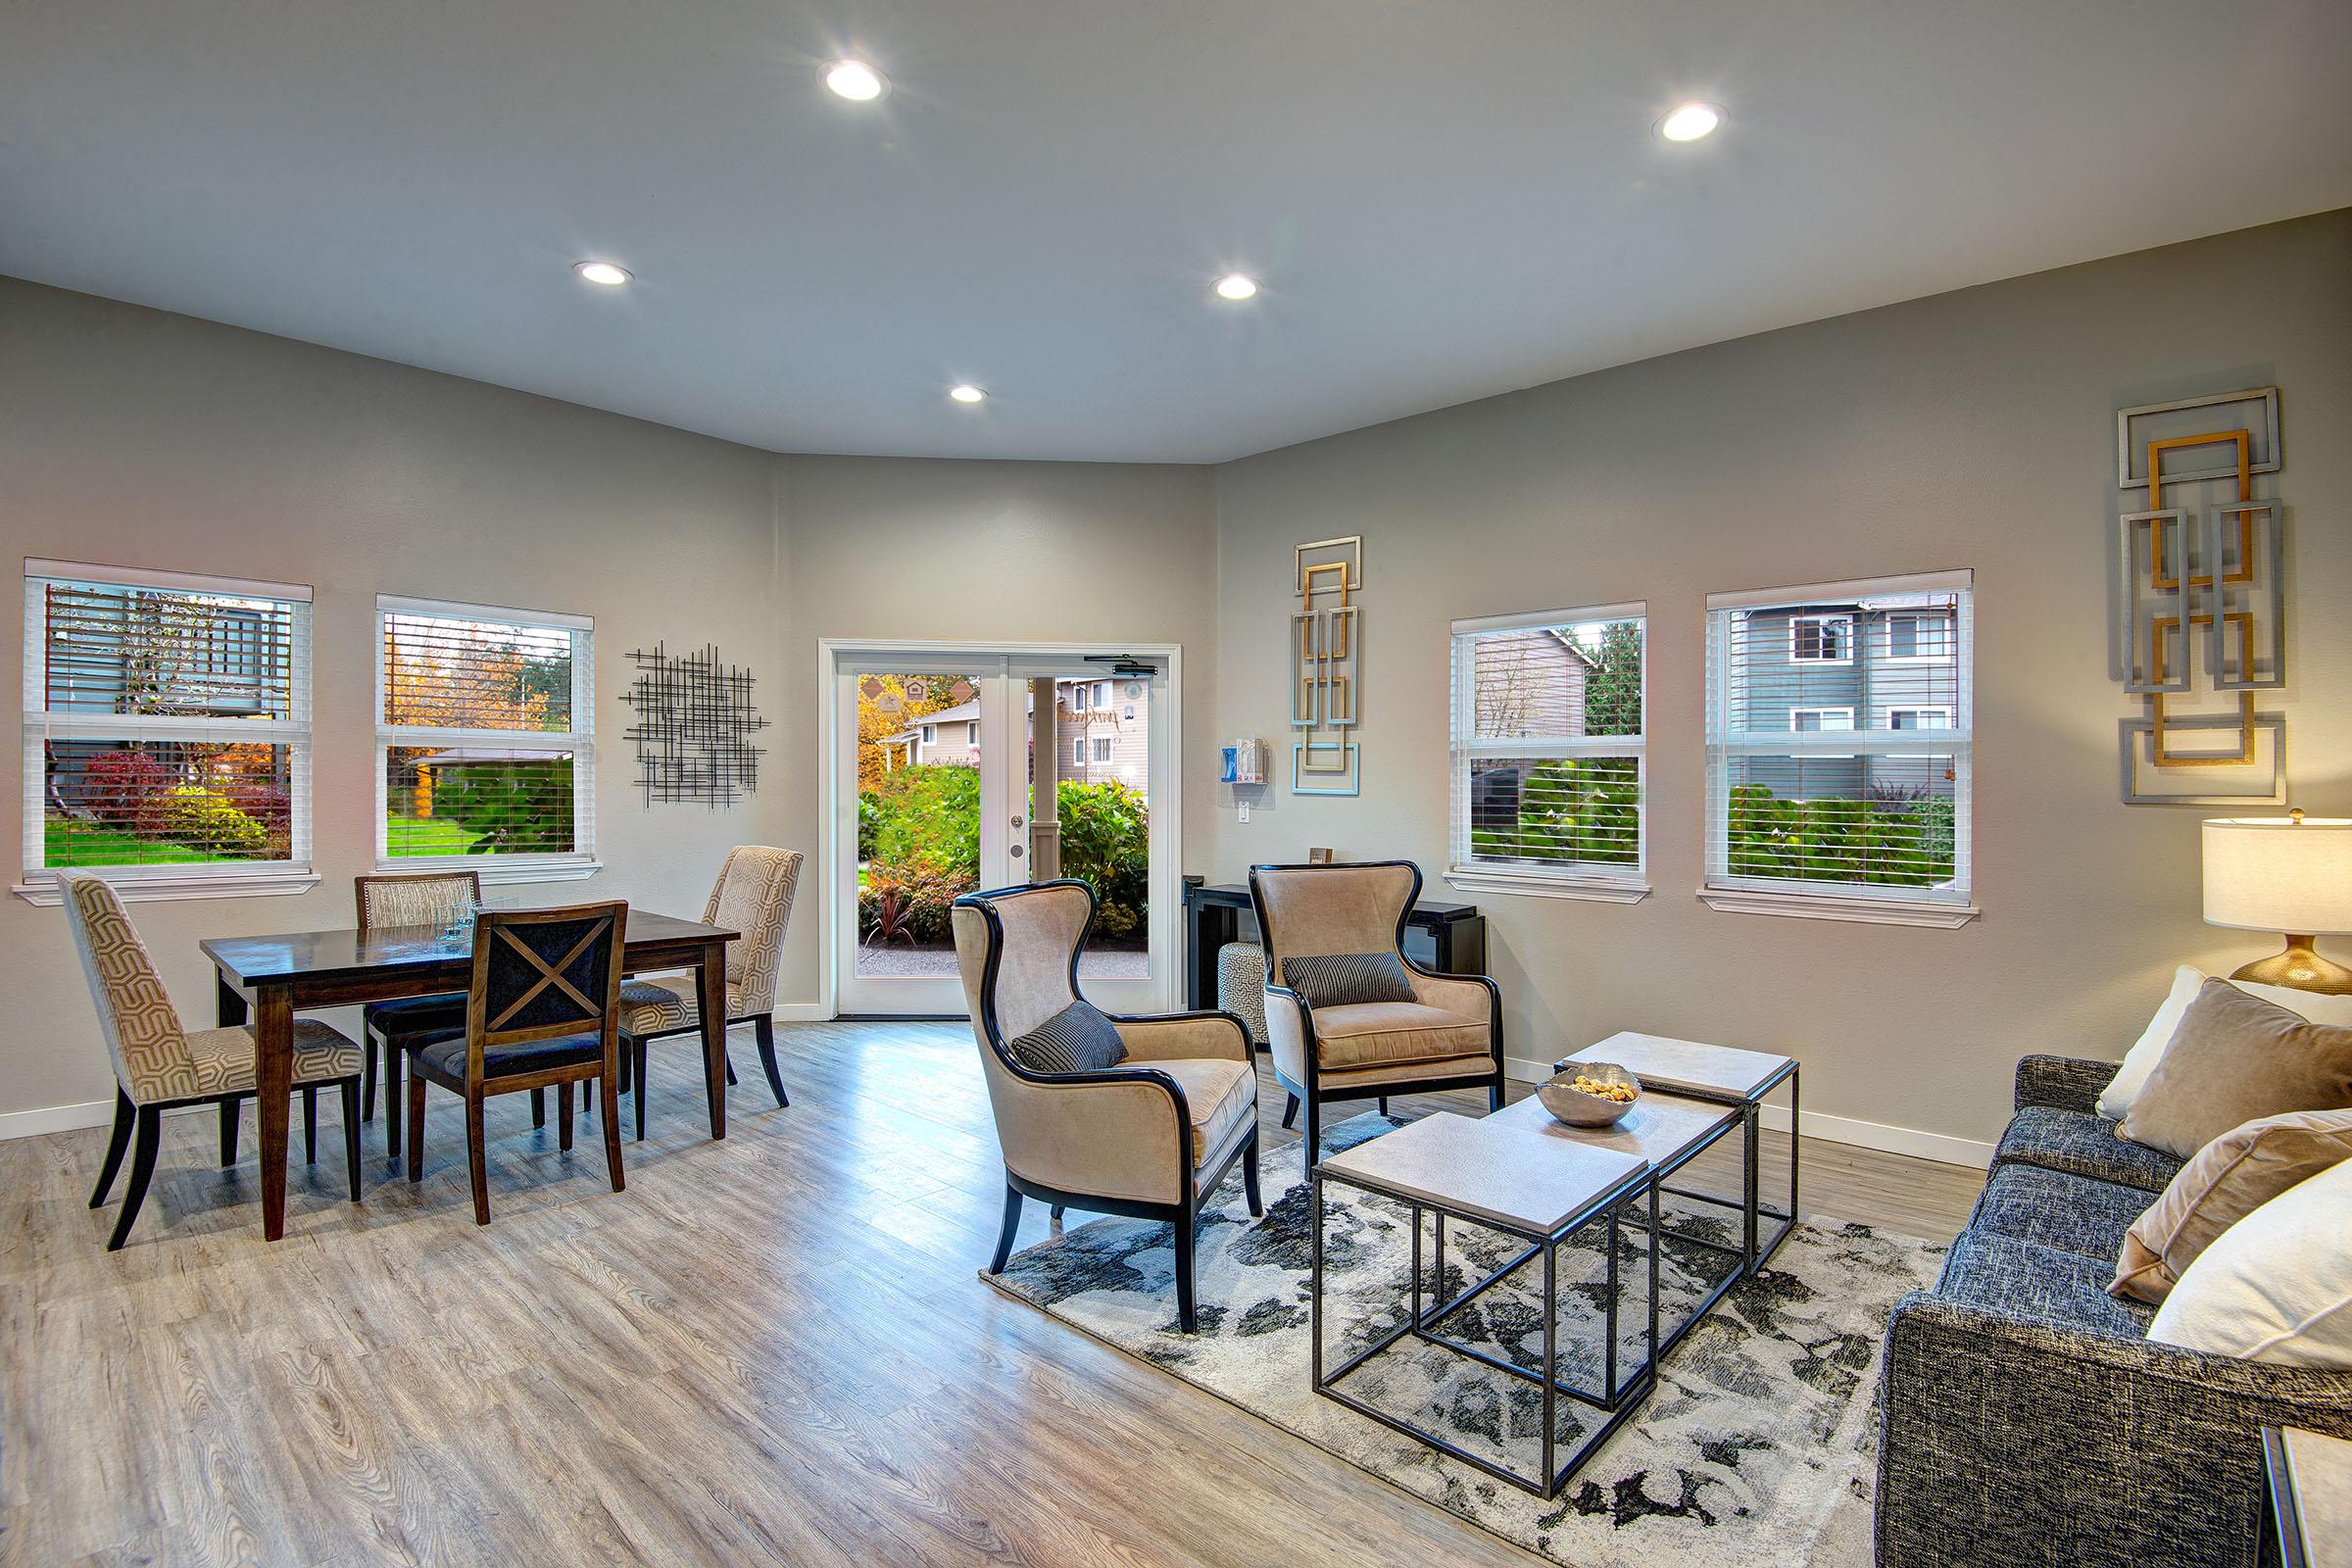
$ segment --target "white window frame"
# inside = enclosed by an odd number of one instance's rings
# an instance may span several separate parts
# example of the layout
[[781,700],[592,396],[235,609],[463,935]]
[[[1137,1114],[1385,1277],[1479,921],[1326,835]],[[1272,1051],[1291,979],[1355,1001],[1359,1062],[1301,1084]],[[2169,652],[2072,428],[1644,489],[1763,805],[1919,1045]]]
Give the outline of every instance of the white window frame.
[[[1982,913],[1973,901],[1973,570],[1961,569],[1707,596],[1706,822],[1705,876],[1696,896],[1711,907],[1726,911],[1955,929]],[[1847,757],[1865,754],[1949,757],[1954,774],[1954,878],[1949,884],[1921,889],[1735,877],[1729,874],[1728,815],[1729,759],[1738,756]],[[1745,696],[1730,666],[1728,632],[1732,613],[1927,592],[1956,593],[1950,662],[1955,665],[1955,698],[1951,728],[1914,731],[1769,731],[1733,729],[1729,717],[1741,710]],[[1794,652],[1794,620],[1820,616],[1791,616],[1790,653]],[[1796,663],[1843,663],[1849,661],[1806,660]],[[1869,736],[1857,751],[1856,733]]]
[[1112,740],[1107,737],[1096,737],[1093,743],[1094,756],[1092,760],[1095,764],[1103,765],[1111,763],[1114,760],[1113,754],[1114,748]]
[[[1940,611],[1890,611],[1885,612],[1886,662],[1895,664],[1949,664],[1955,656],[1956,639],[1953,617]],[[1900,655],[1894,653],[1893,624],[1898,618],[1919,621],[1935,620],[1942,623],[1946,653]],[[1919,646],[1914,631],[1915,647]]]
[[[1850,733],[1854,731],[1855,710],[1849,706],[1832,706],[1828,707],[1793,707],[1788,710],[1788,730],[1792,733]],[[1845,720],[1841,728],[1820,723],[1813,731],[1801,730],[1797,717],[1805,712],[1826,717],[1833,713],[1842,714]],[[1827,759],[1850,759],[1858,753],[1824,753],[1819,755]]]
[[1896,713],[1926,714],[1931,713],[1941,715],[1942,723],[1938,726],[1913,725],[1914,730],[1936,728],[1947,730],[1952,726],[1953,714],[1950,707],[1942,705],[1896,704],[1885,708],[1886,721],[1884,727],[1890,732],[1898,728],[1893,719]]
[[1072,765],[1083,769],[1087,764],[1085,739],[1082,735],[1073,738],[1073,751]]
[[[1462,891],[1559,898],[1617,904],[1634,904],[1648,895],[1646,730],[1651,715],[1646,603],[1634,602],[1461,619],[1451,622],[1450,811],[1448,884]],[[1614,620],[1637,620],[1642,625],[1642,732],[1634,735],[1566,737],[1532,743],[1524,739],[1481,739],[1476,736],[1475,640],[1483,634]],[[1633,757],[1637,766],[1636,861],[1630,868],[1572,865],[1554,867],[1486,862],[1468,859],[1471,806],[1469,779],[1472,762],[1482,756],[1553,760],[1587,756]]]
[[[268,581],[25,558],[24,566],[22,749],[24,880],[10,890],[30,905],[53,907],[63,902],[54,869],[45,865],[45,742],[56,740],[162,741],[199,739],[289,747],[289,858],[282,861],[237,861],[147,866],[83,867],[107,881],[124,903],[237,897],[299,895],[321,880],[312,864],[312,587]],[[60,713],[48,711],[45,686],[47,609],[42,584],[60,580],[105,587],[131,587],[273,600],[292,606],[288,719],[202,719],[174,715]]]
[[[1855,617],[1850,612],[1792,614],[1788,621],[1788,662],[1793,664],[1817,664],[1849,665],[1853,662],[1855,643]],[[1802,656],[1798,651],[1797,627],[1805,622],[1825,626],[1832,623],[1841,623],[1845,628],[1842,640],[1843,653],[1841,657]],[[1817,634],[1816,647],[1822,646],[1822,640]]]
[[936,726],[932,724],[923,724],[920,728],[921,744],[925,746],[936,744]]
[[[424,872],[459,868],[477,872],[485,885],[586,879],[604,868],[596,854],[593,618],[588,616],[379,594],[373,624],[373,858],[378,872]],[[573,849],[570,853],[390,858],[388,850],[387,750],[394,746],[471,745],[570,754],[573,760]],[[572,690],[570,710],[574,729],[561,732],[388,724],[385,719],[388,673],[385,659],[385,618],[395,614],[428,616],[565,631],[571,634]]]

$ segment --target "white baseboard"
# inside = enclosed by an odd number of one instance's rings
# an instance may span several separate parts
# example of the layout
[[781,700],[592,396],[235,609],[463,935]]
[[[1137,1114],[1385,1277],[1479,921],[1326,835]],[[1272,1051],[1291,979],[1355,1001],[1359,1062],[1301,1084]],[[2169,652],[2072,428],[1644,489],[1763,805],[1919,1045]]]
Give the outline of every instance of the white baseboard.
[[[9,1112],[0,1112],[0,1142],[50,1133],[112,1125],[115,1103],[111,1099]],[[815,1003],[798,1003],[779,1005],[772,1015],[781,1022],[829,1020],[831,1013]],[[209,1105],[185,1108],[210,1111]]]
[[[1801,1115],[1801,1131],[1804,1137],[1981,1170],[1989,1167],[1994,1148],[1992,1143],[1805,1110]],[[1506,1072],[1513,1078],[1539,1083],[1551,1075],[1551,1064],[1519,1058],[1506,1058]],[[1764,1125],[1785,1132],[1789,1124],[1787,1107],[1767,1102],[1764,1108]]]
[[[1899,1154],[1984,1171],[1989,1167],[1994,1150],[1993,1143],[1803,1110],[1802,1134],[1810,1138]],[[1769,1103],[1763,1108],[1766,1127],[1786,1131],[1788,1119],[1787,1108]]]
[[[116,1102],[112,1101],[95,1101],[29,1110],[0,1113],[0,1141],[94,1127],[110,1127],[113,1122]],[[200,1113],[213,1114],[215,1109],[210,1103],[175,1107],[165,1114]]]
[[93,1101],[35,1109],[0,1113],[0,1141],[85,1128],[112,1126],[116,1102],[112,1101]]

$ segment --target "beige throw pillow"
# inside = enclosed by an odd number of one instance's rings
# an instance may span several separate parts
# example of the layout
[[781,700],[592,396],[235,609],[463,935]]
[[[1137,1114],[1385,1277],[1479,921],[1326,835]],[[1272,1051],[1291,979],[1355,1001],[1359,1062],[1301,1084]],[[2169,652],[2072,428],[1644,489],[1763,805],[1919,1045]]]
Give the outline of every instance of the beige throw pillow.
[[[2209,976],[2192,965],[2179,965],[2166,998],[2096,1101],[2096,1114],[2111,1120],[2121,1121],[2168,1047],[2180,1021]],[[2230,985],[2318,1023],[2352,1027],[2352,996],[2332,995],[2232,979]]]
[[2207,980],[2190,1004],[2164,1054],[2117,1130],[2121,1137],[2186,1158],[2213,1140],[2247,1121],[2290,1111],[2352,1107],[2352,1029],[2316,1024],[2221,980]]
[[2163,1301],[2184,1270],[2224,1230],[2278,1194],[2352,1156],[2352,1110],[2291,1112],[2244,1123],[2203,1146],[2126,1234],[2110,1293],[2154,1303]]

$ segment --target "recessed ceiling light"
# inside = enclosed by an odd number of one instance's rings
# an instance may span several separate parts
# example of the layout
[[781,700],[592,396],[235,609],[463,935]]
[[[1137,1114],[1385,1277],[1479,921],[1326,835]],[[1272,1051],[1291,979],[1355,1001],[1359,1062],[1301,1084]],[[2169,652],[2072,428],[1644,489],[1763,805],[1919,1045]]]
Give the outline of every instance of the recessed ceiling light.
[[1258,293],[1258,285],[1254,279],[1245,273],[1235,272],[1219,278],[1214,285],[1214,291],[1220,298],[1234,302],[1247,301]]
[[855,59],[844,59],[827,66],[823,78],[826,86],[840,97],[857,102],[869,102],[884,96],[889,88],[888,78],[872,66]]
[[951,399],[960,404],[975,405],[984,402],[988,395],[984,389],[969,383],[958,383],[950,388],[948,394]]
[[618,287],[632,280],[632,273],[613,263],[592,260],[575,264],[575,272],[584,280],[607,287]]
[[1701,102],[1690,102],[1678,106],[1657,122],[1657,131],[1666,141],[1689,142],[1698,140],[1712,133],[1722,122],[1722,112],[1719,107]]

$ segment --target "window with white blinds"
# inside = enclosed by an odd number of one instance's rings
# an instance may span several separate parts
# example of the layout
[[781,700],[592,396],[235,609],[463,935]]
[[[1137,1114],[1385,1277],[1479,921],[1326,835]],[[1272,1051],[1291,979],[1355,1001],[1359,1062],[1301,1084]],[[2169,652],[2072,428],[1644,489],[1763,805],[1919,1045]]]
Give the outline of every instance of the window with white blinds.
[[1956,571],[1712,596],[1708,605],[1708,900],[1717,906],[1936,924],[1959,924],[1971,914],[1972,573]]
[[1631,901],[1644,894],[1644,606],[1634,604],[1458,621],[1452,627],[1452,827],[1448,880],[1464,888]]
[[495,881],[585,875],[594,869],[592,623],[587,617],[385,597],[378,599],[377,860],[382,867],[415,871],[442,863],[463,864]]
[[93,869],[147,896],[189,896],[218,891],[297,891],[310,884],[311,590],[307,587],[34,560],[25,562],[23,748],[25,884],[19,893],[50,903],[57,868]]

